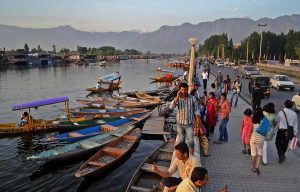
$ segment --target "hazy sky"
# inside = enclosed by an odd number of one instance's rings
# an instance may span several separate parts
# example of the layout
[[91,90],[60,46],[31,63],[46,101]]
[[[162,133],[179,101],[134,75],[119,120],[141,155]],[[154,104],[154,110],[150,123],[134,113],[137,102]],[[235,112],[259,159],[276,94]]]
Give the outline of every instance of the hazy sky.
[[21,27],[42,28],[54,27],[64,25],[70,25],[78,30],[100,32],[113,31],[115,32],[127,30],[136,30],[148,32],[156,30],[163,25],[180,25],[186,22],[196,24],[200,22],[211,21],[221,18],[246,17],[256,20],[263,17],[275,18],[283,15],[300,14],[300,0],[0,0],[0,24],[12,25]]

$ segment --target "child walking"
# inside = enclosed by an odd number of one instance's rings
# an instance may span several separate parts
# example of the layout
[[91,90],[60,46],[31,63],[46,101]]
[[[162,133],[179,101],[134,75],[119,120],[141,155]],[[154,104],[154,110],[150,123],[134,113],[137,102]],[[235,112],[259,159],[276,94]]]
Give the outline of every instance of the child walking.
[[249,108],[247,108],[244,112],[244,116],[243,116],[241,125],[240,130],[241,140],[242,138],[243,149],[242,153],[250,155],[251,153],[250,149],[250,145],[251,131],[253,127],[252,118],[252,110]]

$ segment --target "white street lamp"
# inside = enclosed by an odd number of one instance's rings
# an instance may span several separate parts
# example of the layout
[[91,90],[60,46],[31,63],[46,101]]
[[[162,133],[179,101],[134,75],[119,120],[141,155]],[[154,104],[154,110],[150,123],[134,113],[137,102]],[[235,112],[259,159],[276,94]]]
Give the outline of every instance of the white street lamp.
[[192,89],[193,79],[194,70],[195,58],[195,46],[198,42],[199,40],[196,38],[192,38],[194,37],[190,38],[189,37],[188,41],[191,46],[190,61],[189,71],[188,82],[189,87],[189,91],[190,93]]

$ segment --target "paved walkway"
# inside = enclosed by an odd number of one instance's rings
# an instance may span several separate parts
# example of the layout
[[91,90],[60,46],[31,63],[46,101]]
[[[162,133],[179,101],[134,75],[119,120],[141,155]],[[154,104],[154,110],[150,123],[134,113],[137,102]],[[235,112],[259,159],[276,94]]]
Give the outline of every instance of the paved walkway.
[[[213,156],[201,157],[202,165],[208,169],[209,175],[209,182],[203,191],[210,192],[216,191],[227,185],[230,192],[253,192],[282,192],[284,191],[289,192],[300,191],[300,150],[297,146],[297,149],[291,152],[286,153],[287,159],[281,164],[279,164],[275,144],[275,139],[270,143],[268,151],[268,166],[261,165],[260,168],[261,173],[259,176],[251,171],[251,160],[249,155],[242,154],[242,146],[239,133],[240,125],[244,110],[250,107],[247,103],[240,98],[237,109],[233,107],[227,127],[229,136],[229,141],[220,145],[212,143],[218,138],[219,131],[217,125],[214,135],[209,143],[209,153]],[[208,85],[210,86],[215,77],[211,75]],[[203,89],[199,88],[202,96]],[[231,98],[229,94],[227,98]]]

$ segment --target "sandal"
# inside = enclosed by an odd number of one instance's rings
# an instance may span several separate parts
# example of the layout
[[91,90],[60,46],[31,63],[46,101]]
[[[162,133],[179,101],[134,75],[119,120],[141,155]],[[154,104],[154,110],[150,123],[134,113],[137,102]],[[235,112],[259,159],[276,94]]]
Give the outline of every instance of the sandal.
[[256,169],[254,168],[252,168],[252,172],[256,173]]
[[257,167],[256,170],[257,175],[260,175],[260,171]]
[[247,151],[245,150],[242,151],[243,154],[247,154]]

